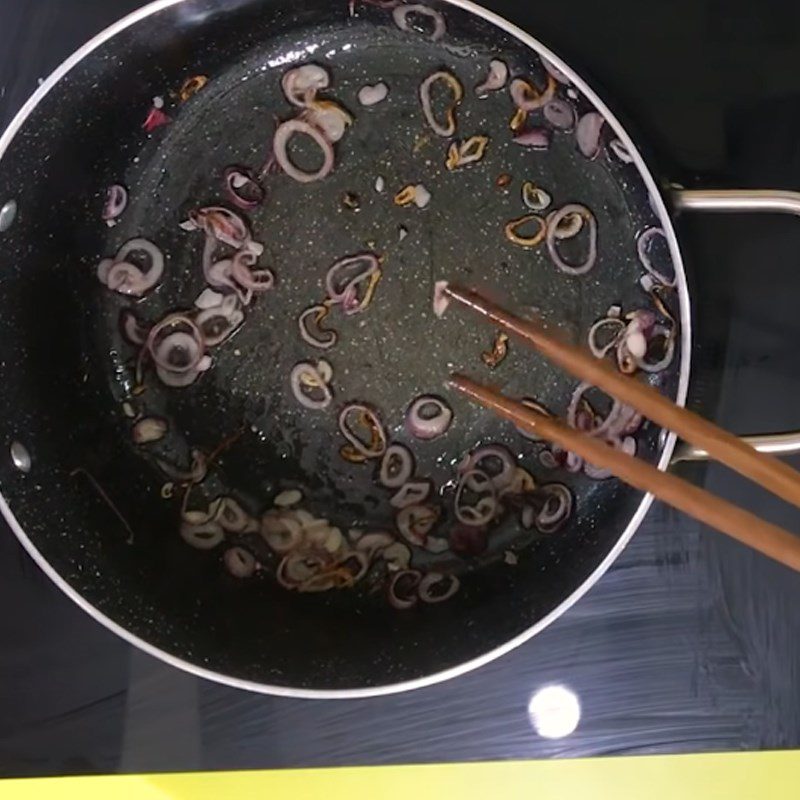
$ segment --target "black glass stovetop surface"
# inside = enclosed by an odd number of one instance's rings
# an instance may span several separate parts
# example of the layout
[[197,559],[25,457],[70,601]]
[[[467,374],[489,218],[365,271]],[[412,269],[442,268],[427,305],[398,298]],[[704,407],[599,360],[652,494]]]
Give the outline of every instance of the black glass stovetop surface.
[[[257,696],[199,680],[139,653],[84,615],[46,579],[3,525],[0,531],[0,776],[99,772],[261,768],[800,747],[800,580],[788,571],[656,503],[633,541],[608,574],[576,606],[531,642],[484,668],[441,685],[391,697],[354,701],[306,701]],[[647,144],[662,177],[690,185],[800,189],[800,6],[790,0],[670,0],[549,3],[489,0],[490,7],[538,36],[577,68]],[[800,219],[738,216],[683,218],[678,227],[694,289],[696,340],[690,405],[738,433],[800,428]],[[134,0],[0,0],[0,122],[5,125],[42,78],[83,41],[139,4]],[[800,530],[800,514],[719,468],[690,465],[679,472],[791,529]],[[549,684],[563,684],[580,699],[581,717],[574,733],[554,740],[537,735],[528,712],[531,695]]]

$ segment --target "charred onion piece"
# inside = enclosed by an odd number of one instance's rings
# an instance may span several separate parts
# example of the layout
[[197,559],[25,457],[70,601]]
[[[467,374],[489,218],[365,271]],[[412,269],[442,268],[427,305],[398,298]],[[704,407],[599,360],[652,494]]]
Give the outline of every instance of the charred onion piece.
[[[456,110],[463,98],[463,87],[456,77],[450,72],[442,70],[432,73],[420,84],[419,95],[425,120],[434,132],[439,136],[447,138],[453,136],[456,131]],[[450,103],[446,108],[444,125],[438,122],[432,106],[431,92],[434,84],[441,81],[448,87],[452,96]],[[399,8],[409,8],[409,6],[402,6]]]
[[482,361],[490,368],[493,369],[499,365],[506,357],[508,350],[508,335],[502,332],[498,332],[495,337],[492,350],[483,352],[481,356]]
[[203,75],[195,75],[186,79],[179,90],[179,98],[181,102],[185,102],[206,86],[209,80],[207,76]]

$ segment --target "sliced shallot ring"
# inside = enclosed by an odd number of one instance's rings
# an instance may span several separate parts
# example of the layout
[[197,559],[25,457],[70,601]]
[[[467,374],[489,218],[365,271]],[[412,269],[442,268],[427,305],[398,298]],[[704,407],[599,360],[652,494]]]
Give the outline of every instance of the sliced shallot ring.
[[428,534],[434,527],[439,517],[439,510],[433,506],[421,505],[410,505],[399,510],[396,516],[396,526],[399,533],[411,544],[421,547],[425,547]]
[[[298,182],[303,183],[310,183],[324,178],[330,173],[334,165],[334,155],[333,146],[320,129],[305,120],[295,118],[282,123],[276,129],[273,141],[273,148],[276,160],[286,174]],[[323,154],[323,163],[317,171],[313,172],[304,171],[291,162],[287,150],[287,146],[290,139],[297,134],[303,134],[311,138],[318,146]]]
[[330,299],[334,303],[341,303],[346,299],[348,291],[357,286],[362,282],[370,278],[379,268],[379,257],[373,253],[366,252],[344,257],[332,265],[328,271],[325,280],[326,290]]
[[272,289],[274,285],[274,275],[270,269],[253,270],[258,258],[255,252],[245,247],[238,251],[231,260],[230,275],[244,290],[254,292],[263,292]]
[[574,128],[576,119],[576,114],[572,105],[568,102],[559,98],[554,98],[547,103],[543,109],[543,114],[545,118],[553,127],[563,131],[570,131]]
[[521,192],[521,196],[524,204],[534,212],[540,212],[546,209],[552,203],[552,198],[549,193],[531,181],[526,181],[522,183]]
[[114,222],[124,211],[127,206],[128,200],[128,193],[126,188],[120,184],[115,184],[108,187],[101,216],[102,220],[110,224],[114,224]]
[[[148,352],[157,366],[164,370],[177,373],[192,372],[197,368],[202,358],[205,346],[205,342],[201,332],[194,320],[183,314],[176,313],[168,315],[153,326],[150,330],[142,352]],[[184,330],[166,334],[165,339],[171,336],[176,332],[184,334],[179,340],[174,342],[178,346],[189,346],[192,351],[192,357],[183,365],[176,365],[167,360],[162,350],[169,349],[163,347],[164,340],[159,341],[159,335],[167,329],[176,326],[182,326]],[[194,344],[189,345],[190,338]]]
[[[460,587],[460,582],[457,576],[450,574],[446,575],[438,572],[429,572],[422,579],[419,584],[418,590],[420,600],[425,603],[432,604],[443,602],[454,596]],[[441,588],[444,583],[444,589]]]
[[[588,346],[594,356],[598,358],[604,358],[612,349],[616,348],[626,328],[626,324],[622,319],[611,317],[606,317],[599,320],[593,324],[588,333]],[[607,343],[603,344],[598,342],[597,337],[605,328],[609,328],[616,329],[616,333]]]
[[556,80],[548,73],[545,88],[541,91],[531,83],[519,77],[511,81],[509,92],[515,106],[525,112],[530,112],[541,108],[553,99],[556,88]]
[[608,147],[621,162],[628,164],[633,162],[633,157],[630,153],[627,148],[621,140],[616,138],[608,141]]
[[674,358],[676,343],[676,338],[673,331],[661,325],[656,325],[653,329],[648,345],[654,340],[660,338],[664,338],[666,342],[665,352],[661,359],[655,362],[650,362],[646,360],[646,355],[638,360],[638,364],[639,368],[648,373],[658,373],[669,367]]
[[[568,488],[562,484],[554,483],[541,486],[538,491],[547,496],[541,509],[535,517],[535,524],[538,530],[543,533],[554,533],[564,524],[571,514],[573,502],[572,494]],[[555,499],[554,504],[549,503],[551,498]]]
[[[112,263],[106,267],[107,260],[103,261],[98,269],[98,275],[108,288],[121,294],[138,297],[142,296],[156,285],[163,275],[165,263],[163,253],[155,244],[145,238],[134,238],[123,244],[115,256]],[[150,261],[149,266],[145,272],[138,265],[126,261],[127,257],[135,252],[145,253]]]
[[[518,246],[525,247],[533,247],[545,240],[547,233],[547,226],[544,219],[540,216],[534,213],[529,213],[508,222],[504,227],[504,232],[507,239]],[[523,236],[518,233],[518,229],[534,221],[538,227],[535,233],[531,236]]]
[[543,55],[539,55],[543,66],[547,73],[553,77],[557,81],[562,84],[567,85],[571,84],[571,79],[559,68]]
[[265,197],[265,191],[248,170],[234,166],[226,168],[224,175],[225,190],[229,200],[239,208],[245,210],[253,209],[263,202]]
[[[451,409],[441,398],[431,395],[423,395],[414,400],[406,413],[406,427],[410,434],[419,440],[432,440],[446,433],[452,423],[453,413]],[[434,409],[434,414],[431,416],[425,412]]]
[[[332,392],[320,369],[320,365],[315,366],[308,362],[299,362],[292,370],[290,374],[290,385],[293,394],[300,404],[311,410],[323,410],[329,406],[333,398]],[[312,397],[307,388],[315,389],[321,393],[321,397]]]
[[651,260],[649,251],[652,243],[655,238],[661,236],[666,242],[666,235],[663,229],[659,227],[650,227],[642,232],[637,240],[637,251],[641,264],[647,271],[659,283],[667,287],[672,288],[676,287],[677,277],[673,274],[672,278],[670,278],[654,267]]
[[594,111],[585,114],[578,120],[575,133],[577,144],[580,151],[586,158],[592,159],[596,158],[600,151],[600,134],[605,121],[602,115]]
[[235,546],[226,550],[223,556],[223,560],[226,568],[232,576],[240,579],[251,577],[256,571],[258,565],[254,555],[243,547]]
[[[556,267],[561,271],[569,275],[578,276],[585,274],[593,268],[597,259],[597,222],[591,211],[585,206],[576,203],[572,203],[561,207],[548,218],[547,230],[545,239],[550,256]],[[588,236],[589,238],[587,255],[583,263],[572,265],[563,260],[557,250],[557,240],[556,231],[561,221],[568,215],[573,213],[580,214],[589,228]]]
[[308,122],[320,130],[329,142],[334,143],[341,140],[348,126],[352,124],[353,118],[347,111],[335,102],[330,100],[312,100],[307,109],[299,118]]
[[202,512],[186,512],[180,527],[180,534],[183,539],[194,548],[202,550],[211,550],[224,540],[225,533],[221,525],[213,519],[208,519],[208,515]]
[[[489,476],[481,470],[471,469],[461,474],[456,491],[454,502],[454,513],[459,522],[470,527],[483,527],[493,520],[497,512],[497,501],[495,495],[495,488]],[[462,497],[465,489],[479,493],[488,492],[487,496],[482,497],[472,506],[462,505]]]
[[[301,337],[306,342],[314,347],[325,350],[334,346],[338,340],[338,333],[334,330],[322,328],[321,323],[329,312],[328,306],[320,304],[305,309],[298,318],[298,325]],[[319,333],[315,334],[308,327],[312,319]]]
[[229,209],[222,206],[212,206],[198,209],[190,212],[188,221],[180,226],[186,230],[202,230],[214,239],[238,250],[251,240],[251,236],[248,227],[242,218],[237,214]]
[[303,529],[299,522],[284,512],[268,511],[263,515],[261,523],[260,534],[270,548],[278,554],[284,554],[290,552],[299,546],[303,539]]
[[286,98],[291,104],[300,107],[306,106],[314,97],[317,91],[328,88],[330,84],[330,76],[327,70],[323,67],[313,63],[309,63],[290,69],[284,73],[281,79],[281,87]]
[[393,575],[387,589],[388,602],[394,608],[400,610],[406,610],[415,606],[418,601],[418,596],[417,591],[422,578],[422,574],[415,570],[402,570]]
[[408,32],[414,30],[411,25],[408,18],[412,14],[416,14],[430,18],[433,22],[433,29],[429,36],[430,41],[435,42],[442,38],[446,31],[446,23],[443,15],[439,12],[424,5],[414,3],[397,5],[392,11],[394,22],[400,30]]
[[140,346],[146,341],[148,330],[139,320],[134,312],[130,308],[125,308],[120,311],[119,320],[120,329],[124,337],[130,344]]
[[231,336],[234,331],[244,322],[244,314],[239,306],[236,295],[229,295],[217,306],[201,310],[196,317],[195,321],[203,336],[206,346],[211,347],[219,345]]
[[[357,453],[367,459],[381,457],[386,452],[387,442],[385,430],[376,412],[367,405],[359,403],[350,403],[341,410],[338,421],[340,431],[346,440]],[[367,444],[363,441],[353,432],[348,419],[353,412],[357,412],[366,419],[366,423],[374,440]]]
[[508,78],[508,68],[505,62],[499,59],[492,59],[489,64],[488,73],[485,79],[479,84],[475,86],[475,92],[480,97],[486,96],[489,92],[496,91],[504,87]]
[[398,489],[408,482],[414,472],[415,464],[413,455],[409,449],[402,444],[394,443],[388,447],[383,457],[380,468],[379,479],[382,485],[388,488]]
[[248,530],[258,529],[258,525],[254,520],[233,497],[224,497],[220,499],[215,518],[225,530],[234,533],[242,533]]
[[409,506],[418,505],[425,502],[432,490],[432,484],[430,480],[422,479],[408,482],[401,487],[393,496],[390,501],[390,505],[395,508],[402,509]]
[[[419,88],[419,95],[425,120],[433,131],[439,136],[447,138],[455,134],[457,125],[455,112],[463,97],[463,87],[456,77],[448,71],[441,70],[433,73],[423,80]],[[437,121],[432,107],[431,92],[432,86],[438,81],[443,81],[449,88],[452,94],[452,100],[446,111],[446,124],[441,124]],[[398,8],[411,8],[411,6],[401,6]]]
[[[516,462],[507,448],[499,444],[489,444],[477,448],[464,459],[458,468],[459,474],[479,472],[488,476],[496,490],[501,490],[510,483],[514,476],[514,472],[517,467]],[[491,473],[480,465],[488,458],[498,459],[501,466],[500,471],[495,474]],[[470,477],[467,481],[468,487],[473,491],[481,492],[483,488],[479,482]]]
[[380,554],[385,549],[395,544],[397,540],[391,533],[385,532],[375,532],[365,534],[359,538],[355,546],[356,551],[364,554],[370,561]]

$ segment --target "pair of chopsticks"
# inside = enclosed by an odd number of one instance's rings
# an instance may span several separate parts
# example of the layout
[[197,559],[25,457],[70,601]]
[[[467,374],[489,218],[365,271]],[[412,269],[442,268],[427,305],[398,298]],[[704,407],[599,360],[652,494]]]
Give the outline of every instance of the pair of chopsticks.
[[[705,450],[710,456],[796,506],[800,506],[800,473],[773,457],[759,452],[732,434],[674,403],[653,388],[617,371],[608,363],[593,356],[589,351],[563,341],[560,336],[546,331],[540,323],[518,317],[473,291],[449,284],[444,290],[451,299],[480,314],[509,334],[516,337],[574,376],[595,386],[635,409],[663,428],[669,429],[686,441]],[[663,472],[647,463],[507,397],[495,389],[482,385],[462,375],[453,374],[449,383],[470,398],[520,427],[580,456],[594,465],[606,469],[629,485],[649,493],[677,509],[800,572],[800,538],[773,524],[668,472]]]

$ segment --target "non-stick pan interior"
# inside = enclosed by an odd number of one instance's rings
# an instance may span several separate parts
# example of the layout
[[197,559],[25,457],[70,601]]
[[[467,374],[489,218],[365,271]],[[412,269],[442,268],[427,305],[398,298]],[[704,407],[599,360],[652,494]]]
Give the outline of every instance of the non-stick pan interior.
[[[399,31],[390,10],[359,4],[351,17],[346,3],[180,3],[145,17],[84,58],[34,109],[0,163],[0,188],[19,202],[19,219],[0,241],[6,309],[0,322],[6,441],[22,441],[34,457],[27,476],[2,466],[2,492],[37,550],[87,601],[130,632],[172,655],[216,672],[280,687],[338,689],[396,684],[440,672],[493,650],[539,621],[577,590],[614,546],[639,506],[641,495],[614,482],[546,471],[538,462],[540,446],[445,389],[446,375],[457,369],[563,413],[576,383],[516,344],[495,371],[482,364],[494,332],[457,312],[437,320],[430,309],[433,281],[455,279],[477,286],[521,311],[537,310],[578,340],[613,303],[630,310],[647,305],[635,243],[638,232],[657,221],[635,167],[605,153],[591,161],[578,152],[573,133],[556,134],[547,153],[513,145],[507,126],[513,109],[506,91],[479,100],[472,88],[484,78],[490,58],[503,58],[513,74],[544,80],[540,61],[523,43],[463,10],[442,5],[448,33],[435,43],[422,31]],[[493,534],[488,554],[478,558],[438,555],[438,568],[460,574],[463,588],[450,602],[401,613],[388,607],[382,594],[344,591],[304,596],[284,591],[267,576],[244,583],[222,570],[221,551],[193,551],[178,537],[179,496],[164,500],[155,455],[186,464],[192,447],[210,451],[233,432],[245,431],[223,455],[204,488],[207,498],[229,493],[258,516],[280,489],[301,488],[309,510],[344,529],[380,530],[393,526],[388,493],[375,484],[375,468],[342,461],[336,414],[346,401],[368,402],[378,410],[392,439],[412,446],[419,473],[447,491],[461,457],[480,444],[503,442],[541,482],[565,481],[575,493],[576,513],[565,529],[552,536],[521,534],[515,517]],[[266,176],[267,202],[246,216],[278,283],[254,302],[239,333],[215,351],[213,368],[187,389],[165,389],[153,378],[142,395],[130,396],[136,351],[119,335],[118,315],[125,306],[150,323],[190,304],[203,288],[201,235],[178,227],[192,208],[224,202],[222,174],[232,163],[259,169],[268,155],[275,122],[292,114],[279,85],[284,70],[307,61],[323,64],[333,77],[327,95],[349,109],[355,120],[337,147],[337,169],[323,182],[301,185],[282,174]],[[333,368],[334,404],[322,413],[302,409],[291,394],[288,374],[296,362],[320,357],[298,335],[299,311],[323,298],[325,272],[338,258],[367,250],[381,255],[383,275],[371,305],[361,316],[332,318],[341,340],[326,356]],[[552,193],[554,207],[577,201],[590,207],[599,221],[599,261],[590,275],[572,278],[556,271],[543,248],[522,249],[503,238],[503,224],[526,212],[519,193],[523,180],[532,180]],[[437,68],[451,70],[466,88],[458,116],[458,138],[484,133],[491,140],[483,162],[452,173],[443,166],[448,142],[427,129],[419,107],[418,84]],[[168,257],[162,286],[138,304],[109,292],[96,281],[96,264],[136,235],[154,240]],[[440,394],[453,408],[456,423],[442,440],[416,444],[402,425],[407,406],[420,393]],[[123,403],[170,420],[170,434],[144,456],[132,443]],[[127,185],[131,201],[119,224],[109,229],[98,219],[106,185]],[[405,185],[422,183],[432,195],[427,208],[399,208],[391,199]],[[147,135],[140,127],[154,96],[164,97],[171,123]],[[388,100],[372,108],[359,106],[358,88],[382,80],[390,87]],[[174,97],[185,77],[208,74],[209,84],[183,105]],[[83,471],[95,477],[135,531],[134,544]],[[640,432],[640,455],[656,459],[658,430]],[[657,382],[674,397],[679,359]],[[519,563],[503,560],[512,548]]]

